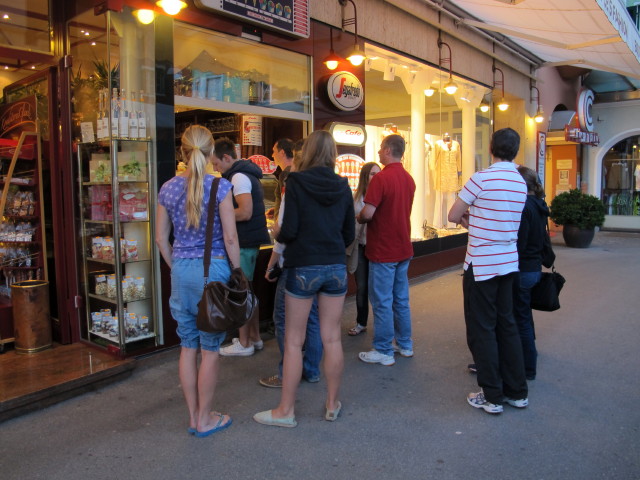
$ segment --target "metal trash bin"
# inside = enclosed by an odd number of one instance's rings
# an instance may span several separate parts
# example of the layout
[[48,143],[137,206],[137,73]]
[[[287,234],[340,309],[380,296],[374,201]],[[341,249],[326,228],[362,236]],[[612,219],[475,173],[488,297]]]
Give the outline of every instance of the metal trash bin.
[[14,345],[16,353],[26,354],[39,352],[52,346],[52,331],[50,318],[49,297],[49,285],[47,281],[37,280],[31,280],[16,283],[11,286],[11,291],[14,325]]

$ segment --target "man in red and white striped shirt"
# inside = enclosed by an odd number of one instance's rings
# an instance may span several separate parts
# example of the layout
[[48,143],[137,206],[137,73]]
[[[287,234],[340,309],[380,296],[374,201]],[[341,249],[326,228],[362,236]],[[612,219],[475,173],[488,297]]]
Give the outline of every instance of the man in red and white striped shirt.
[[489,168],[475,173],[464,186],[448,215],[448,221],[461,224],[469,230],[467,251],[465,259],[463,284],[465,321],[467,330],[467,342],[477,368],[477,379],[482,391],[469,394],[467,401],[472,407],[484,409],[487,413],[501,413],[503,400],[519,409],[528,405],[528,393],[521,344],[512,309],[512,289],[514,273],[518,271],[517,238],[521,215],[527,196],[527,185],[512,162],[519,150],[520,137],[513,129],[505,128],[493,133],[490,148],[493,162]]

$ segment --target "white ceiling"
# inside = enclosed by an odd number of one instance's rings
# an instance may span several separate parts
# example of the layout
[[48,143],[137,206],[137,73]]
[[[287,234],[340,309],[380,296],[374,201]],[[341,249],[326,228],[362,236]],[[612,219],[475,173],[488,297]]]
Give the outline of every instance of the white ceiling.
[[[463,23],[503,34],[544,60],[550,65],[570,65],[616,73],[640,80],[640,35],[620,1],[620,8],[626,17],[622,19],[627,31],[626,38],[623,39],[596,0],[451,0],[449,1],[476,18],[464,19]],[[619,0],[599,1],[611,4]],[[424,0],[431,5],[431,0]]]

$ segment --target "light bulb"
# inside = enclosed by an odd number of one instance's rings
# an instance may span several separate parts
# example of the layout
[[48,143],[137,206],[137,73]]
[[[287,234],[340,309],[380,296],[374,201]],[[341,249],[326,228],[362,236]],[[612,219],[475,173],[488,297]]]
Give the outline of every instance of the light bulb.
[[485,113],[489,111],[490,110],[490,106],[486,103],[483,102],[479,107],[481,112]]
[[185,2],[181,0],[160,0],[155,4],[160,7],[169,15],[175,15],[188,5]]
[[436,90],[434,88],[430,87],[429,87],[424,90],[424,94],[428,97],[429,97],[433,96]]
[[509,108],[509,104],[506,102],[504,98],[503,97],[501,101],[498,105],[498,108],[499,110],[504,112],[505,111]]
[[352,65],[357,66],[361,65],[364,61],[366,57],[360,49],[359,45],[355,44],[353,49],[349,55],[347,56],[347,60],[349,60]]
[[446,85],[445,83],[444,89],[447,93],[451,95],[455,94],[458,88],[457,84],[450,78],[449,83],[448,81]]
[[140,9],[133,12],[134,16],[135,15],[139,22],[145,25],[149,24],[154,21],[155,15],[155,14],[152,10],[146,9]]
[[534,119],[536,123],[542,123],[544,120],[544,114],[543,110],[541,106],[538,107],[535,117],[534,118]]

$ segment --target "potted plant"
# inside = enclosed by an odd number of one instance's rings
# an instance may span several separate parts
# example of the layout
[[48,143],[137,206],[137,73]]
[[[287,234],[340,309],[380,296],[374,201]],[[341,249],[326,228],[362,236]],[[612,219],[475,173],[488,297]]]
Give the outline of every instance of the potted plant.
[[577,248],[585,248],[589,247],[594,236],[595,231],[595,227],[600,227],[604,223],[605,217],[605,205],[600,199],[592,195],[584,193],[577,189],[573,189],[559,194],[552,200],[550,208],[551,210],[550,217],[556,224],[563,225],[563,237],[567,246]]

